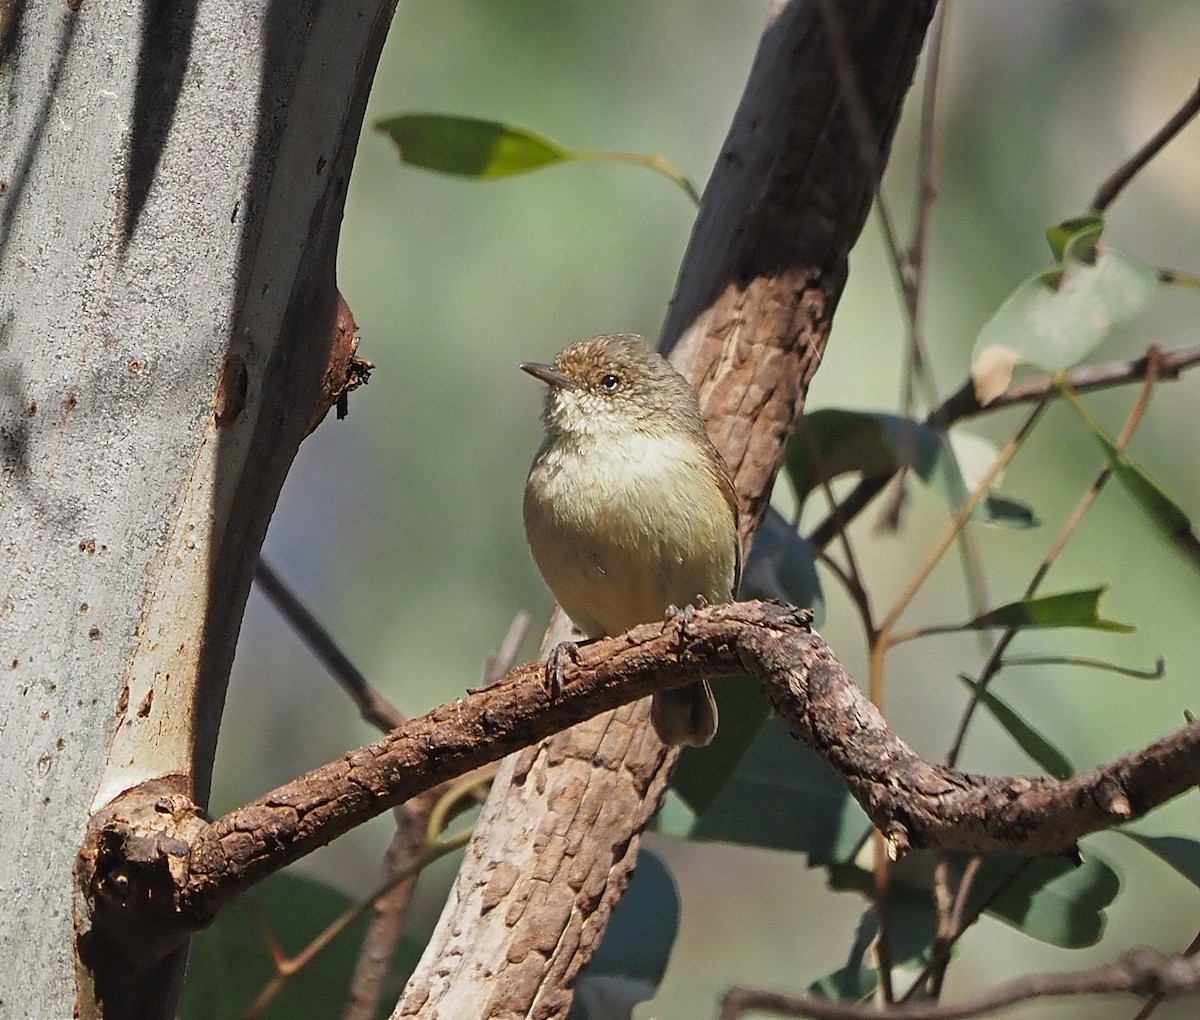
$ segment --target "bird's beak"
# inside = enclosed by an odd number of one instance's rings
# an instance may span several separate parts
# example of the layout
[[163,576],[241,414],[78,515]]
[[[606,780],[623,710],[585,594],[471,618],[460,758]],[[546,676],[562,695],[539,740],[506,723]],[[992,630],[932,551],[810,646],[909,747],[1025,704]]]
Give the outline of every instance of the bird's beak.
[[575,380],[558,370],[553,365],[540,363],[522,363],[519,367],[530,375],[551,386],[567,389],[576,389],[580,386]]

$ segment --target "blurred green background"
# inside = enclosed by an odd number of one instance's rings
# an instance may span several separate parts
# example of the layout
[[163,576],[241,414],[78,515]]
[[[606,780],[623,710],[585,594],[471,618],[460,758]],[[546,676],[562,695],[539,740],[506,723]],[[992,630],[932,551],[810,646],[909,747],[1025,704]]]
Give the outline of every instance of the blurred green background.
[[[368,675],[408,712],[419,713],[471,687],[517,609],[534,612],[531,656],[551,602],[527,555],[519,515],[524,473],[538,441],[539,387],[515,369],[521,359],[546,359],[575,337],[610,330],[657,336],[695,211],[684,195],[658,176],[631,167],[570,165],[507,181],[476,183],[405,169],[372,122],[403,111],[453,113],[510,121],[574,146],[663,153],[702,186],[725,135],[770,6],[765,0],[618,0],[598,5],[507,0],[402,0],[376,80],[347,204],[338,276],[377,371],[343,423],[330,419],[303,445],[275,516],[265,552]],[[977,328],[1017,282],[1049,262],[1042,228],[1083,211],[1098,184],[1160,125],[1196,82],[1200,6],[1188,1],[976,0],[951,6],[941,94],[941,194],[934,215],[925,306],[934,374],[944,394],[962,382]],[[1043,588],[1048,592],[1111,582],[1104,615],[1138,625],[1135,636],[1060,633],[1019,639],[1016,652],[1071,650],[1145,667],[1165,655],[1167,679],[1154,684],[1077,670],[1023,668],[1003,674],[996,689],[1083,767],[1110,759],[1180,725],[1200,675],[1200,578],[1153,537],[1122,492],[1111,486]],[[680,882],[684,922],[660,998],[638,1008],[642,1018],[710,1015],[721,990],[734,981],[797,991],[845,959],[862,900],[825,890],[824,876],[793,855],[650,838]],[[212,807],[218,813],[375,736],[258,594],[247,610],[219,748]],[[1115,835],[1087,840],[1119,864],[1127,882],[1100,946],[1077,952],[1049,949],[988,920],[966,938],[948,980],[951,997],[1025,970],[1094,966],[1137,944],[1182,950],[1200,927],[1200,894]],[[874,216],[856,250],[827,356],[811,390],[809,407],[896,408],[903,317]],[[1032,503],[1045,523],[1033,532],[977,530],[993,601],[1016,599],[1102,459],[1072,412],[1057,406],[1007,475],[1005,491]],[[1106,240],[1146,262],[1200,274],[1200,126],[1191,125],[1112,207]],[[979,666],[978,641],[958,636],[902,646],[889,658],[887,717],[924,754],[942,756],[964,695],[955,673]],[[1195,518],[1200,515],[1200,373],[1161,387],[1131,450]],[[879,608],[897,593],[946,519],[940,503],[916,490],[900,536],[876,535],[872,510],[853,529],[859,557]],[[1196,342],[1200,294],[1164,288],[1143,317],[1108,340],[1099,357],[1119,357]],[[386,817],[306,860],[301,869],[357,894],[375,885],[390,826]],[[907,237],[914,189],[916,106],[909,102],[883,189]],[[905,619],[913,624],[966,618],[962,573],[950,557]],[[828,575],[825,635],[857,676],[867,673],[861,625]],[[962,766],[984,772],[1030,771],[1031,765],[987,719],[973,728]],[[1137,1009],[1129,999],[1018,1008],[1009,1017],[1128,1017]],[[1148,831],[1195,835],[1199,804],[1184,797],[1142,825]],[[413,921],[417,934],[433,925],[452,867],[427,874]],[[1116,432],[1136,394],[1131,390],[1090,399],[1097,415]],[[1008,412],[969,427],[1001,443],[1018,417]],[[1195,1016],[1195,1003],[1162,1007],[1162,1018]]]

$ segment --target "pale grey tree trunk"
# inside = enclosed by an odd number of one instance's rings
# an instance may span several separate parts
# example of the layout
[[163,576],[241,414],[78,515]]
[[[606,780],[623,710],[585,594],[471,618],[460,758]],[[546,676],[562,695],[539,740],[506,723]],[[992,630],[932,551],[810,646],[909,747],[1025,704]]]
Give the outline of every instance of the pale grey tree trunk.
[[[368,88],[395,0],[144,0],[143,4],[69,0],[0,2],[0,403],[0,812],[0,895],[4,903],[0,1015],[16,1017],[70,1017],[77,998],[72,868],[90,810],[146,779],[205,802],[228,671],[257,553],[282,480],[321,396],[336,308],[334,261],[343,202]],[[81,1008],[110,1015],[168,1015],[182,953],[150,975],[97,974],[110,999],[99,1006],[82,997]]]

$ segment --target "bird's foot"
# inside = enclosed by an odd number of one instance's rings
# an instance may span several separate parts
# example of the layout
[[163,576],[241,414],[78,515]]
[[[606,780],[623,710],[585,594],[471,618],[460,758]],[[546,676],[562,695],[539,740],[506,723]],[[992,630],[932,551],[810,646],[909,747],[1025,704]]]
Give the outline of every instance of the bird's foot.
[[565,664],[568,658],[573,665],[578,665],[579,643],[572,641],[564,641],[554,646],[547,655],[545,673],[549,696],[551,703],[559,700],[564,686]]
[[696,615],[696,606],[688,604],[681,609],[673,604],[668,606],[664,614],[664,623],[674,624],[675,640],[681,644],[686,634],[686,629]]

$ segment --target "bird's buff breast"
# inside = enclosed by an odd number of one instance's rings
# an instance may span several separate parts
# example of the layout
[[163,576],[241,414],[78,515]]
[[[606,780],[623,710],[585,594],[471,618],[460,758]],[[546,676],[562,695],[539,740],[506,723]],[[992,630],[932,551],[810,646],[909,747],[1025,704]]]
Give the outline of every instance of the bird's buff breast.
[[660,620],[668,606],[693,604],[699,594],[712,603],[730,599],[736,566],[736,532],[733,515],[702,453],[684,438],[629,434],[618,438],[561,440],[544,445],[531,469],[524,502],[525,527],[534,558],[551,591],[573,621],[589,636],[619,633],[638,623]]

